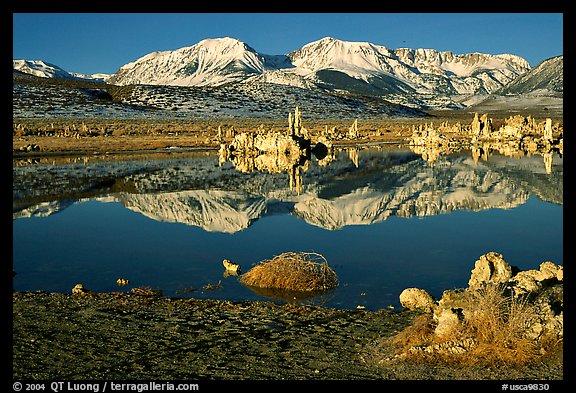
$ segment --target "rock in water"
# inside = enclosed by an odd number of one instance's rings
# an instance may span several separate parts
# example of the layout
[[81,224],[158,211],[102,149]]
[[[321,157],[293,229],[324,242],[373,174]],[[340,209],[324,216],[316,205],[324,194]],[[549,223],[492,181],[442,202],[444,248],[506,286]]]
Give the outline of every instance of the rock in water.
[[227,272],[232,273],[232,275],[236,275],[240,274],[241,269],[240,265],[234,263],[229,260],[225,259],[223,261],[224,268],[225,267]]

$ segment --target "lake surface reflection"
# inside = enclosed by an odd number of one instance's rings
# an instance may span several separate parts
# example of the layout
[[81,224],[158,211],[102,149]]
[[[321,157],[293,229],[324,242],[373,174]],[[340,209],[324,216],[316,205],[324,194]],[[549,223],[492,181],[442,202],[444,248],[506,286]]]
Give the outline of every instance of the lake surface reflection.
[[[133,286],[160,289],[168,296],[224,299],[236,301],[269,299],[241,285],[235,276],[224,276],[223,258],[240,264],[244,272],[256,263],[288,251],[321,253],[339,275],[340,284],[335,290],[304,302],[340,308],[364,307],[374,310],[391,306],[400,309],[398,294],[407,287],[423,288],[438,298],[445,289],[466,287],[476,259],[490,251],[501,252],[507,262],[522,269],[537,268],[544,260],[563,265],[563,166],[561,156],[544,158],[538,155],[513,158],[494,152],[481,158],[469,150],[433,158],[431,163],[407,148],[381,147],[342,149],[320,160],[313,156],[286,171],[239,170],[234,162],[222,160],[216,152],[176,152],[155,158],[134,156],[121,161],[95,157],[59,162],[48,160],[29,163],[13,162],[13,239],[14,289],[69,292],[77,282],[94,291],[129,291]],[[120,288],[115,281],[119,278],[129,279],[129,285]],[[217,286],[212,291],[202,288],[209,284]]]

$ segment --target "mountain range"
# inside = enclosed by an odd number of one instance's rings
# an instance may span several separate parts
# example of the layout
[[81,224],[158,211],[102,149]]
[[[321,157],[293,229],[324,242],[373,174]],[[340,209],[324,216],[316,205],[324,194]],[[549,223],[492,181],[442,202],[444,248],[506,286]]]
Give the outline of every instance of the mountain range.
[[300,80],[301,85],[330,85],[337,89],[345,82],[352,88],[379,91],[386,93],[432,93],[441,88],[446,92],[464,94],[493,91],[530,69],[530,65],[522,58],[512,55],[487,55],[479,53],[460,55],[428,49],[398,49],[393,51],[381,46],[365,42],[347,42],[328,37],[308,44],[286,55],[272,56],[261,54],[243,42],[232,38],[206,39],[192,46],[172,51],[154,52],[121,67],[108,81],[115,84],[153,84],[187,86],[217,86],[227,83],[236,82],[272,71],[277,71],[271,79],[266,76],[268,81],[290,84],[292,80]]
[[[122,66],[112,75],[97,74],[85,75],[67,72],[56,66],[40,61],[14,60],[14,70],[44,77],[103,81],[109,84],[120,85],[196,87],[224,87],[268,84],[295,87],[308,90],[336,92],[382,98],[391,103],[419,109],[446,108],[456,109],[465,107],[465,101],[472,96],[485,96],[500,91],[520,77],[529,75],[530,65],[524,58],[511,54],[490,54],[474,53],[460,54],[432,49],[389,49],[383,46],[367,42],[350,42],[328,37],[310,43],[287,54],[279,55],[262,54],[245,43],[234,38],[227,37],[205,39],[194,45],[174,50],[153,52]],[[539,74],[539,78],[548,77],[557,82],[550,82],[557,86],[558,75],[562,73],[562,64],[552,64],[555,71]],[[528,80],[523,86],[531,86]]]

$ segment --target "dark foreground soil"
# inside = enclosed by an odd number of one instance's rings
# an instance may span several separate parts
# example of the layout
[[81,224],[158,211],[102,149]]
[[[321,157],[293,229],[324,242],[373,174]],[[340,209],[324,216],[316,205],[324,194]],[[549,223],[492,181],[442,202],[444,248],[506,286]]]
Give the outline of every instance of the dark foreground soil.
[[269,302],[234,302],[211,300],[152,298],[123,293],[94,294],[85,296],[39,292],[29,293],[13,292],[13,378],[17,380],[46,379],[57,380],[357,380],[563,380],[563,354],[561,350],[538,363],[521,367],[495,366],[457,366],[440,363],[405,361],[381,361],[393,354],[394,348],[381,344],[383,339],[394,335],[412,323],[415,312],[341,310],[311,306],[280,305]]

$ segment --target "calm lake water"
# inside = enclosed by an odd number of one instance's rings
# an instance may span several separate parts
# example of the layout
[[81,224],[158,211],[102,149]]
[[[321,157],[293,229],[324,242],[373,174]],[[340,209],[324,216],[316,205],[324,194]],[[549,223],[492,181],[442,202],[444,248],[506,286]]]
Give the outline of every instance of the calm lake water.
[[[563,265],[563,159],[555,154],[550,167],[540,155],[512,158],[493,151],[487,158],[476,158],[469,150],[439,157],[432,163],[406,148],[377,147],[342,150],[322,162],[314,157],[290,172],[249,171],[237,162],[222,162],[216,152],[175,152],[154,158],[135,156],[119,162],[92,157],[68,162],[37,161],[32,165],[14,161],[13,246],[14,290],[69,292],[77,282],[94,291],[130,291],[134,286],[160,289],[168,296],[234,300],[273,300],[281,303],[287,300],[267,298],[240,284],[235,276],[224,277],[223,258],[235,261],[245,273],[252,265],[288,251],[316,252],[322,254],[337,273],[341,283],[333,291],[303,302],[339,308],[365,307],[374,310],[392,306],[399,311],[399,295],[406,287],[419,287],[440,298],[443,290],[466,287],[476,260],[489,251],[501,252],[507,262],[523,270],[537,268],[544,260]],[[121,288],[115,281],[119,278],[129,279],[129,284]],[[202,289],[206,284],[219,285],[215,290]]]

